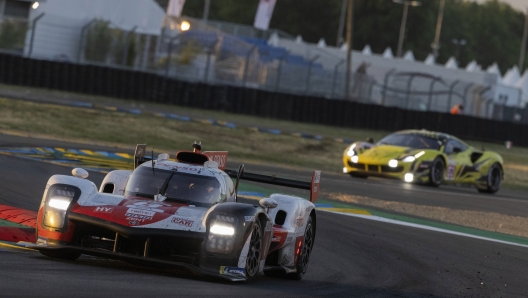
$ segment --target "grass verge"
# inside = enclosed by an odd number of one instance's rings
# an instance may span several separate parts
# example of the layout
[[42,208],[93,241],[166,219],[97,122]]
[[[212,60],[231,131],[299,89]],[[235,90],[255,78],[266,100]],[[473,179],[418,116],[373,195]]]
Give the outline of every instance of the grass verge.
[[[215,126],[199,122],[182,122],[154,116],[149,114],[135,115],[103,110],[62,106],[0,98],[0,129],[56,137],[67,140],[90,142],[102,142],[122,147],[127,146],[132,148],[138,142],[146,143],[160,151],[173,153],[177,150],[188,148],[193,141],[201,141],[205,150],[228,150],[231,156],[239,160],[322,170],[337,173],[342,170],[341,155],[347,145],[326,139],[322,141],[308,139],[287,135],[278,135],[263,133],[249,129],[237,129]],[[390,132],[352,129],[276,120],[258,117],[156,104],[149,104],[150,109],[202,118],[212,118],[241,124],[278,129],[283,131],[302,132],[324,136],[330,138],[344,138],[360,140],[370,137],[379,139]],[[528,149],[517,147],[506,149],[504,145],[475,142],[468,142],[477,148],[484,147],[488,150],[496,151],[503,156],[505,163],[505,188],[528,190]],[[47,97],[90,101],[97,104],[107,104],[124,105],[134,108],[141,107],[145,103],[66,93],[62,92],[0,86],[14,91],[38,94],[42,97]]]

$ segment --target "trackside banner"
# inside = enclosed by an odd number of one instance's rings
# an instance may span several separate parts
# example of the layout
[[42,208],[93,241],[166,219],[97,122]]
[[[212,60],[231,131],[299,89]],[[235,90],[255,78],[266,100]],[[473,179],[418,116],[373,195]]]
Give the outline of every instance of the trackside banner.
[[254,27],[260,29],[264,30],[268,30],[270,21],[272,17],[274,9],[276,2],[276,0],[260,0],[260,2],[257,11],[254,23]]
[[180,17],[185,3],[185,0],[170,0],[167,10],[167,14],[171,16],[178,17]]

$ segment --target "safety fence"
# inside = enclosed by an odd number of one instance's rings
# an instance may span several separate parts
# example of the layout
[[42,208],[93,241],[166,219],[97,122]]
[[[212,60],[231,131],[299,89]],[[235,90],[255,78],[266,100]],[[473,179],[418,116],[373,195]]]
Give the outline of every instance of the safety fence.
[[[235,86],[298,95],[305,95],[333,99],[342,99],[363,103],[421,111],[448,112],[455,103],[464,103],[466,114],[484,118],[528,123],[528,118],[517,108],[513,113],[505,112],[510,109],[503,103],[494,102],[487,87],[456,80],[443,79],[422,73],[404,72],[393,69],[361,66],[353,71],[347,85],[344,57],[316,47],[309,48],[310,54],[306,55],[287,47],[273,46],[268,43],[274,33],[278,38],[294,39],[283,32],[260,31],[248,26],[212,21],[207,22],[187,17],[179,18],[167,17],[160,34],[148,34],[136,28],[125,30],[110,22],[96,19],[84,22],[69,18],[41,14],[30,21],[13,18],[0,19],[0,52],[16,54],[31,58],[110,67],[133,71],[140,71],[194,83]],[[182,25],[188,23],[188,30],[182,32]],[[344,94],[348,84],[349,95]],[[299,47],[309,49],[301,43]]]
[[411,128],[441,131],[465,138],[499,142],[510,141],[517,145],[528,146],[528,125],[480,118],[463,115],[454,115],[438,112],[424,112],[357,102],[302,95],[279,93],[237,86],[215,85],[184,81],[152,73],[91,65],[84,65],[55,61],[31,59],[9,54],[0,54],[0,83],[43,88],[151,102],[214,110],[286,120],[337,126],[391,131]]

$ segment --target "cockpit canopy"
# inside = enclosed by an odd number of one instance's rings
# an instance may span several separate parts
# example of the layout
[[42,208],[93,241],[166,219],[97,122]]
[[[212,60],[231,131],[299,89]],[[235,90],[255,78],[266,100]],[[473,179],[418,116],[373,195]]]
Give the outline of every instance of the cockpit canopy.
[[216,175],[202,175],[193,173],[177,172],[179,171],[147,167],[143,166],[136,169],[131,175],[126,186],[125,192],[125,196],[133,196],[150,198],[154,198],[155,195],[160,194],[167,198],[167,201],[173,201],[199,205],[210,205],[225,201],[229,201],[234,195],[234,187],[231,178],[223,172],[216,173]]

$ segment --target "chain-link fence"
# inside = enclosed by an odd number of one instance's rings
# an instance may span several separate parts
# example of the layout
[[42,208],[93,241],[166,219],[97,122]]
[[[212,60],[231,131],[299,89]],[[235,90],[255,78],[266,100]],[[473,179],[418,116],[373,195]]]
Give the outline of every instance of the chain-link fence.
[[[0,19],[0,50],[42,59],[51,59],[86,64],[93,64],[155,73],[159,75],[188,81],[219,85],[234,85],[276,92],[316,96],[327,98],[352,100],[364,103],[392,106],[412,110],[448,112],[453,105],[459,103],[465,105],[465,114],[502,120],[521,121],[515,111],[509,120],[510,112],[496,112],[504,108],[493,102],[490,87],[457,80],[448,80],[424,73],[404,71],[393,68],[372,67],[367,63],[362,63],[354,69],[348,85],[350,95],[346,96],[346,64],[343,56],[318,48],[299,45],[309,51],[305,56],[284,47],[270,45],[268,41],[272,37],[250,27],[217,22],[210,22],[189,18],[167,18],[159,35],[141,33],[135,28],[124,30],[110,22],[96,19],[83,23],[73,20],[48,16],[40,16],[30,23],[14,19]],[[238,33],[250,32],[241,37],[224,32]],[[294,39],[280,32],[282,38]]]

